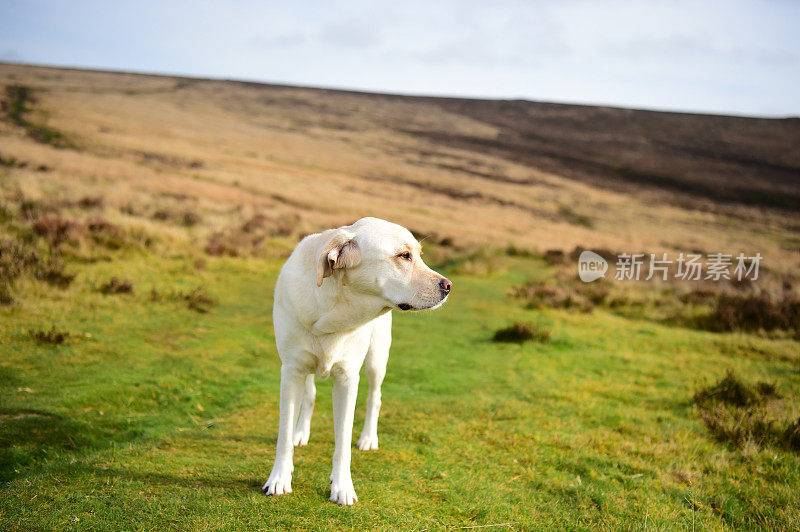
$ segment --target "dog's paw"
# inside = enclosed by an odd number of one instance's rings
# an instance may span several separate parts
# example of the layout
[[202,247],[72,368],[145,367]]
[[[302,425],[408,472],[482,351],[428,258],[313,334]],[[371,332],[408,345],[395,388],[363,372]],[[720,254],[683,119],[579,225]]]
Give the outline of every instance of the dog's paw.
[[291,493],[291,471],[280,471],[274,468],[269,478],[262,488],[262,491],[267,495],[279,495]]
[[303,428],[297,427],[293,434],[293,446],[306,446],[308,442],[310,435],[310,428]]
[[352,505],[358,501],[351,478],[332,481],[331,486],[330,500],[340,505],[347,506]]
[[372,450],[378,450],[378,438],[377,434],[370,434],[362,433],[358,441],[357,445],[358,449],[363,451]]

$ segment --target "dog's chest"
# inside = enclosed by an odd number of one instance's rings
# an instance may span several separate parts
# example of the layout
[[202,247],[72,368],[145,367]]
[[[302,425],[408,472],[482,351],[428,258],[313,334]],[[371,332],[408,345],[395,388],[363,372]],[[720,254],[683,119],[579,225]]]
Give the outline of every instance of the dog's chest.
[[342,333],[328,334],[319,336],[313,351],[317,361],[315,371],[318,378],[325,379],[329,377],[331,372],[336,366],[340,366],[360,368],[366,354],[371,336],[372,326],[368,324],[355,330]]

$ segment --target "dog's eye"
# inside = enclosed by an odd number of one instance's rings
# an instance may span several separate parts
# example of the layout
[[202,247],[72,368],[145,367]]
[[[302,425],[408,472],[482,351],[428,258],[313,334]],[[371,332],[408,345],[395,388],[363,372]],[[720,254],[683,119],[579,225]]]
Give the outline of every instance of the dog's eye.
[[404,252],[399,254],[398,253],[397,257],[407,261],[411,261],[412,260],[412,256],[411,253],[407,252]]

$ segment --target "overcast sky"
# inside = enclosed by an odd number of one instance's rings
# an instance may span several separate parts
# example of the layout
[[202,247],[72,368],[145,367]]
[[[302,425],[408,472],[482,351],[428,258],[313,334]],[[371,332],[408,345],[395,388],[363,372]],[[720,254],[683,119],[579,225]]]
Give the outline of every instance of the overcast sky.
[[5,61],[217,77],[400,93],[511,98],[751,115],[800,115],[800,0],[717,1],[646,0],[458,1],[247,1],[30,1],[0,0],[0,60]]

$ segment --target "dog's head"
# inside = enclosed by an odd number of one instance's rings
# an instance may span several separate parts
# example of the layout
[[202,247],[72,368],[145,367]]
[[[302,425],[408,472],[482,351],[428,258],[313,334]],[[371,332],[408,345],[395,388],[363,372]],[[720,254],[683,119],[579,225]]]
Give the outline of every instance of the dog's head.
[[321,250],[317,268],[317,286],[322,286],[324,279],[335,275],[339,281],[360,292],[383,298],[387,307],[403,310],[420,310],[437,308],[445,302],[452,287],[451,281],[432,270],[422,261],[420,244],[408,230],[399,225],[375,218],[362,218],[353,224],[336,230]]

